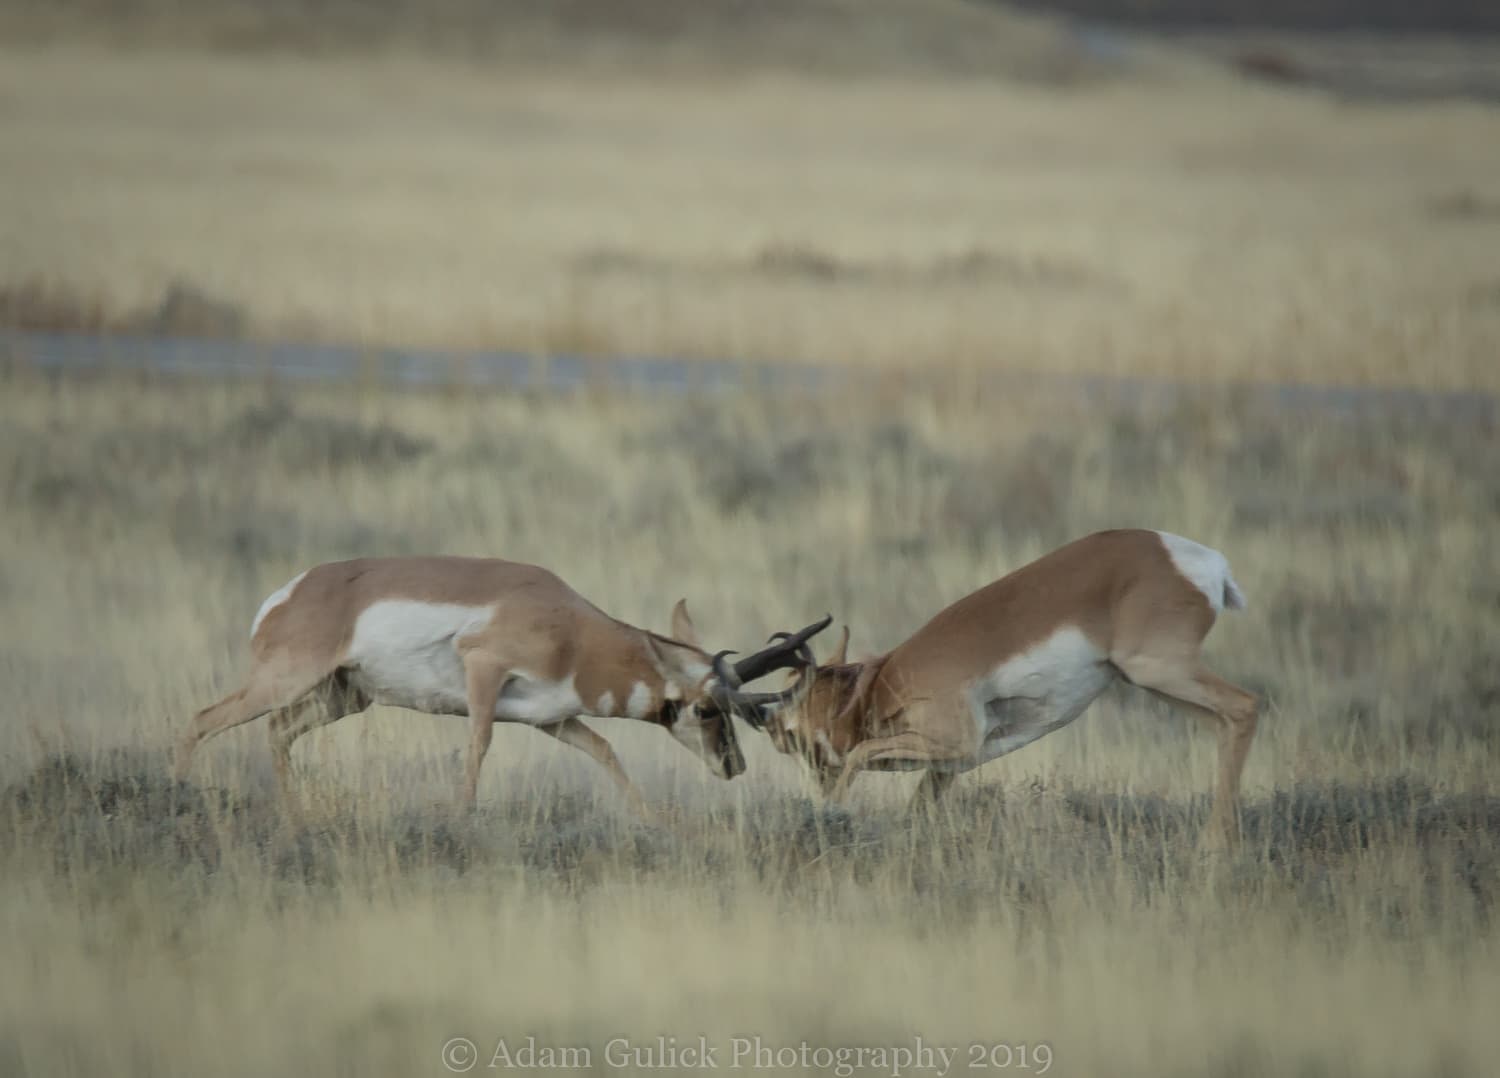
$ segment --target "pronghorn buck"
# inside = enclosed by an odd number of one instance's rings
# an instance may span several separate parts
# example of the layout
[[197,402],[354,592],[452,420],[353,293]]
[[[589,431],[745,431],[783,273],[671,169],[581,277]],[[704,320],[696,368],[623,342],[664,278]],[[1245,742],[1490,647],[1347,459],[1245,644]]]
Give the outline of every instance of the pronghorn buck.
[[1190,708],[1218,723],[1218,769],[1209,840],[1229,844],[1238,838],[1237,800],[1240,777],[1257,725],[1257,697],[1211,673],[1200,657],[1201,644],[1223,609],[1243,609],[1244,598],[1222,553],[1175,535],[1149,530],[1110,530],[1076,540],[951,604],[893,650],[863,662],[846,661],[847,629],[832,658],[819,667],[805,645],[784,706],[761,706],[750,714],[781,751],[804,757],[834,799],[841,799],[859,771],[926,769],[912,805],[938,799],[957,774],[1014,751],[1076,719],[1117,677]]
[[672,638],[642,630],[605,614],[545,568],[500,560],[454,557],[366,558],[321,565],[302,573],[264,601],[251,626],[252,668],[243,687],[195,715],[176,748],[175,773],[183,778],[195,749],[204,739],[267,714],[277,780],[286,788],[293,742],[311,730],[380,703],[436,714],[470,716],[472,729],[460,801],[471,807],[495,721],[526,723],[586,753],[605,767],[636,810],[645,813],[645,804],[606,740],[580,721],[579,715],[634,718],[661,726],[723,778],[733,778],[746,768],[730,716],[737,711],[759,717],[783,696],[738,692],[740,684],[795,663],[797,653],[832,617],[794,634],[778,634],[775,643],[733,664],[700,648],[684,601],[672,610]]

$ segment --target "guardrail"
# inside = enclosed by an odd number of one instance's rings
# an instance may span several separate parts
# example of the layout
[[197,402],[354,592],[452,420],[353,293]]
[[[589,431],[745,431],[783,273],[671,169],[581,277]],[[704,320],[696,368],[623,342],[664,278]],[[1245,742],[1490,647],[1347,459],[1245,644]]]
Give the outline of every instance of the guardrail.
[[[884,369],[853,366],[655,356],[591,357],[565,353],[538,355],[512,351],[464,352],[250,341],[0,330],[0,358],[8,367],[50,371],[127,371],[169,376],[275,378],[322,382],[362,382],[388,387],[445,387],[559,391],[606,390],[654,394],[753,391],[765,393],[804,395],[840,391],[893,376]],[[1500,415],[1496,397],[1485,392],[1250,382],[1233,388],[1246,399],[1279,410],[1349,415],[1385,415],[1493,425]],[[999,370],[975,374],[976,384],[1014,392],[1033,391],[1072,394],[1088,402],[1167,408],[1201,393],[1201,387],[1169,379]],[[920,372],[898,371],[894,377],[917,378]]]

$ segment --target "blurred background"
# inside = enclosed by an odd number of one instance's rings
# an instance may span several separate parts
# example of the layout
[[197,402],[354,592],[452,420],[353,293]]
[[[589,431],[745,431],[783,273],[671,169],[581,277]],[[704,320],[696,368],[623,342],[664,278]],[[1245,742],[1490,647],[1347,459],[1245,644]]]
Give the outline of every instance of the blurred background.
[[1498,203],[1496,15],[1484,4],[1035,3],[1021,7],[964,0],[767,0],[329,2],[7,2],[0,14],[5,187],[0,322],[9,327],[547,355],[678,357],[921,371],[972,369],[1493,389],[1500,311],[1492,256]]

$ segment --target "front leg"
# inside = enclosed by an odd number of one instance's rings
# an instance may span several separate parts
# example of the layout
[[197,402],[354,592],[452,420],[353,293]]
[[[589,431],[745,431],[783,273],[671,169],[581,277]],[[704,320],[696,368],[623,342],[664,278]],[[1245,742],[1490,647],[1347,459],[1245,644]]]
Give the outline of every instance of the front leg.
[[938,762],[958,759],[959,755],[928,736],[911,729],[891,736],[871,739],[858,744],[847,756],[842,771],[835,782],[830,797],[836,802],[842,802],[847,794],[848,788],[858,771],[877,761],[887,759],[901,759],[916,762]]
[[631,810],[644,821],[652,823],[659,822],[654,812],[650,809],[641,793],[627,775],[607,740],[584,724],[580,719],[573,717],[558,723],[537,728],[561,741],[586,753],[607,770],[626,799]]
[[826,798],[831,796],[831,792],[840,778],[841,772],[838,768],[826,765],[817,765],[814,770],[813,775],[820,795]]
[[481,653],[470,651],[463,658],[465,668],[467,705],[471,723],[471,737],[464,781],[459,794],[459,804],[462,809],[472,810],[477,802],[477,789],[482,763],[491,743],[498,699],[505,682],[509,679],[510,672],[504,665]]
[[917,787],[909,804],[909,809],[914,812],[934,809],[957,776],[956,770],[928,768]]

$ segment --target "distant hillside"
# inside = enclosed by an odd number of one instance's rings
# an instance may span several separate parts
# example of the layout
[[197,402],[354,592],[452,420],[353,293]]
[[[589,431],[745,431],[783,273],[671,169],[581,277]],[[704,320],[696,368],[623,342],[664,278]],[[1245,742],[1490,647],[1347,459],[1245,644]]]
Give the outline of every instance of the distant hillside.
[[773,67],[833,74],[897,70],[1063,82],[1110,70],[1107,61],[1081,45],[1061,20],[967,0],[196,0],[0,0],[0,37],[27,39],[84,37],[119,43],[153,41],[235,50],[278,49],[317,52],[402,48],[434,50],[476,60],[501,59],[515,63],[594,60],[714,67]]
[[1397,32],[1486,33],[1500,34],[1500,0],[1013,0],[1007,4],[1041,12],[1078,15],[1109,22],[1158,29],[1230,29],[1335,30]]

